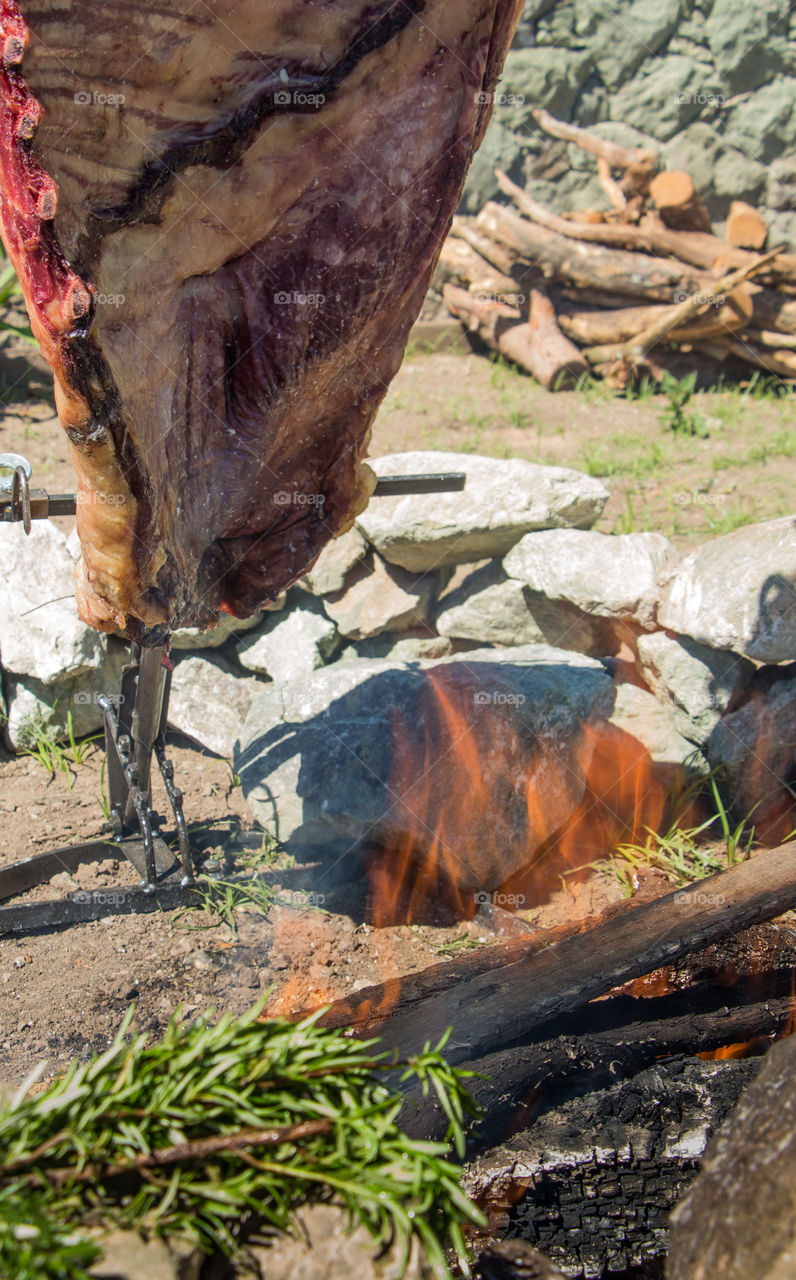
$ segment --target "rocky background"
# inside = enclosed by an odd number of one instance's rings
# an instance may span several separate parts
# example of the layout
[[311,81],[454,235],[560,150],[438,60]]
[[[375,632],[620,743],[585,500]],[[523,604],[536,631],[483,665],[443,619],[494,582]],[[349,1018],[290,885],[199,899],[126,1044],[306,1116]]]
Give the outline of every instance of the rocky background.
[[493,122],[470,174],[462,212],[475,213],[499,192],[492,173],[497,164],[516,181],[527,185],[531,195],[559,212],[607,204],[591,158],[574,147],[551,139],[538,130],[531,113],[537,107],[626,145],[660,144],[666,166],[691,173],[714,221],[722,222],[733,199],[756,205],[770,222],[769,244],[784,242],[796,249],[796,7],[785,0],[595,0],[528,0],[496,99]]
[[[467,734],[476,750],[492,835],[489,849],[478,823],[456,835],[459,884],[468,892],[494,889],[520,868],[515,863],[566,823],[584,797],[583,729],[609,730],[611,754],[647,760],[669,786],[680,765],[697,774],[719,769],[736,819],[753,814],[759,834],[782,839],[790,829],[791,792],[796,776],[796,522],[788,516],[740,528],[682,556],[659,532],[607,535],[592,530],[609,496],[600,480],[569,468],[441,452],[407,452],[372,460],[378,475],[465,470],[463,492],[374,499],[354,528],[326,548],[314,567],[272,610],[245,622],[227,618],[216,630],[176,632],[170,724],[211,751],[231,759],[254,817],[291,850],[317,850],[333,861],[359,842],[389,844],[407,834],[422,845],[432,836],[412,795],[417,762],[428,758],[426,807],[437,813],[464,776],[460,763],[445,763],[452,740]],[[69,584],[78,545],[44,520],[26,538],[20,526],[0,526],[0,646],[6,739],[14,749],[34,747],[39,737],[79,736],[100,727],[99,695],[117,690],[125,652],[121,640],[100,635],[79,622]],[[525,781],[544,799],[539,827],[530,833]],[[396,776],[396,726],[410,760],[408,777]],[[457,729],[439,706],[451,706],[462,722]]]

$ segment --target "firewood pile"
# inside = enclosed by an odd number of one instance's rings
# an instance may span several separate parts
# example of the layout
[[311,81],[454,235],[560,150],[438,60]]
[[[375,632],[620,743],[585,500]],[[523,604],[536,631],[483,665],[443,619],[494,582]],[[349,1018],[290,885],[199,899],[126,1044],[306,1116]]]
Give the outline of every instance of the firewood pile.
[[761,370],[784,380],[796,379],[796,256],[775,245],[764,251],[768,227],[758,211],[741,201],[732,204],[722,238],[713,231],[708,213],[688,172],[660,170],[656,151],[621,147],[539,110],[534,117],[547,132],[596,156],[599,176],[611,206],[607,211],[588,209],[560,216],[535,201],[499,170],[499,184],[516,208],[489,201],[477,217],[457,217],[443,250],[438,276],[447,309],[487,345],[530,373],[548,389],[568,388],[589,372],[621,388],[642,373],[657,379],[684,357],[709,383],[724,374]]

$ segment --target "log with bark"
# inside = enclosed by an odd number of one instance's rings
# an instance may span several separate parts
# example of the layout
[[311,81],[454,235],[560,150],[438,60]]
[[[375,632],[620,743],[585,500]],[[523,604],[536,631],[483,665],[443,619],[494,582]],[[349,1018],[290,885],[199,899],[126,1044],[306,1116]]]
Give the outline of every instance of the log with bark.
[[691,1280],[720,1277],[724,1280],[789,1280],[796,1272],[796,1038],[791,1037],[770,1051],[758,1076],[742,1096],[736,1111],[719,1131],[706,1156],[704,1166],[689,1193],[672,1215],[670,1251],[667,1267],[667,1280]]
[[[672,170],[658,173],[649,183],[649,196],[666,226],[678,230],[712,232],[711,221],[706,206],[697,193],[692,177],[683,171]],[[759,248],[760,244],[741,246]],[[741,245],[740,241],[729,241],[729,243]]]
[[[774,335],[796,336],[796,255],[784,253],[781,246],[760,255],[768,228],[756,209],[734,202],[723,239],[714,234],[703,202],[689,173],[658,170],[655,151],[622,147],[538,110],[534,118],[548,133],[593,155],[612,210],[589,209],[560,215],[536,201],[500,169],[495,170],[499,186],[518,211],[490,201],[476,218],[457,218],[455,234],[479,255],[468,275],[466,255],[456,249],[464,269],[457,274],[457,283],[475,289],[485,274],[484,261],[514,280],[529,295],[541,276],[547,282],[555,313],[544,318],[579,347],[593,371],[615,385],[624,385],[646,373],[659,381],[672,364],[669,349],[681,349],[706,382],[752,365],[787,380],[796,378],[796,364],[789,355],[790,341],[777,343]],[[460,297],[455,311],[467,322],[468,307]],[[532,371],[522,351],[517,363]],[[769,336],[759,343],[750,329]]]
[[221,611],[247,617],[307,570],[330,538],[346,529],[367,502],[374,480],[363,460],[374,415],[398,366],[456,208],[467,168],[488,124],[493,91],[522,6],[521,0],[347,0],[299,6],[292,0],[190,4],[136,0],[121,7],[110,0],[0,0],[0,159],[2,236],[20,277],[34,332],[55,374],[57,406],[78,475],[77,525],[83,551],[77,596],[83,620],[149,644],[161,644],[172,627],[217,622]]
[[546,276],[566,280],[580,287],[603,289],[645,299],[671,302],[678,292],[709,292],[716,280],[706,273],[690,270],[682,263],[635,252],[586,243],[528,221],[504,206],[489,201],[476,219],[476,228],[490,236],[520,259]]
[[460,319],[490,347],[528,371],[546,388],[556,390],[572,386],[587,372],[588,366],[578,349],[559,329],[554,310],[547,295],[541,287],[531,287],[528,303],[528,318],[524,321],[518,307],[512,307],[507,300],[513,296],[524,301],[524,295],[503,294],[501,298],[468,291],[452,285],[444,285],[443,297],[452,313]]
[[526,1042],[547,1022],[582,1005],[617,986],[694,952],[721,938],[796,908],[796,841],[779,848],[760,852],[752,859],[689,887],[610,918],[597,926],[537,952],[521,939],[426,971],[420,980],[409,977],[366,989],[331,1005],[323,1018],[324,1025],[348,1027],[359,1036],[378,1034],[386,1048],[398,1048],[403,1056],[421,1050],[429,1035],[441,1028],[453,1028],[446,1052],[454,1064],[478,1058],[511,1045]]

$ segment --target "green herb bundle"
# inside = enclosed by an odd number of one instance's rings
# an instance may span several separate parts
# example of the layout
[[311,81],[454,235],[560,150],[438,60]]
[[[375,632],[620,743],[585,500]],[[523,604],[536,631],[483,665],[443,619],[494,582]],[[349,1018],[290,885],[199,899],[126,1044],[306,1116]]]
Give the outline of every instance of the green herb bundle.
[[[334,1199],[346,1206],[353,1224],[364,1223],[379,1246],[396,1242],[405,1261],[417,1236],[438,1277],[449,1276],[444,1246],[448,1241],[463,1260],[466,1252],[460,1224],[481,1218],[459,1187],[457,1167],[446,1160],[450,1145],[409,1139],[396,1122],[404,1100],[380,1078],[397,1067],[392,1059],[374,1052],[376,1044],[317,1027],[317,1014],[295,1025],[285,1020],[262,1021],[262,1002],[242,1018],[183,1026],[175,1014],[162,1040],[149,1046],[145,1035],[129,1038],[129,1016],[108,1051],[85,1065],[74,1064],[64,1076],[34,1097],[25,1085],[0,1114],[0,1275],[25,1277],[28,1254],[35,1252],[36,1276],[78,1278],[89,1255],[75,1230],[82,1224],[131,1226],[150,1233],[191,1238],[208,1251],[217,1246],[233,1255],[247,1222],[258,1217],[279,1230],[290,1230],[292,1210],[305,1201]],[[441,1057],[442,1044],[400,1065],[401,1082],[415,1076],[425,1094],[434,1089],[451,1122],[450,1133],[461,1153],[464,1113],[471,1105],[458,1074]]]

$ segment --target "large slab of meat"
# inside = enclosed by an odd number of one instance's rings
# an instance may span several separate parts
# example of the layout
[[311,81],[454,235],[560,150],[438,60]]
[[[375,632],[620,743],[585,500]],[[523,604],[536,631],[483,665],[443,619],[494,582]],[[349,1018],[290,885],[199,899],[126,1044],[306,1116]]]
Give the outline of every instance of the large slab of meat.
[[77,597],[85,621],[154,644],[177,625],[204,625],[225,610],[245,617],[304,572],[331,536],[347,527],[368,500],[371,480],[364,458],[373,416],[397,368],[490,111],[491,95],[523,0],[70,0],[0,0],[0,156],[2,236],[23,283],[34,331],[54,371],[58,411],[71,444],[78,480],[78,526],[83,554]]

